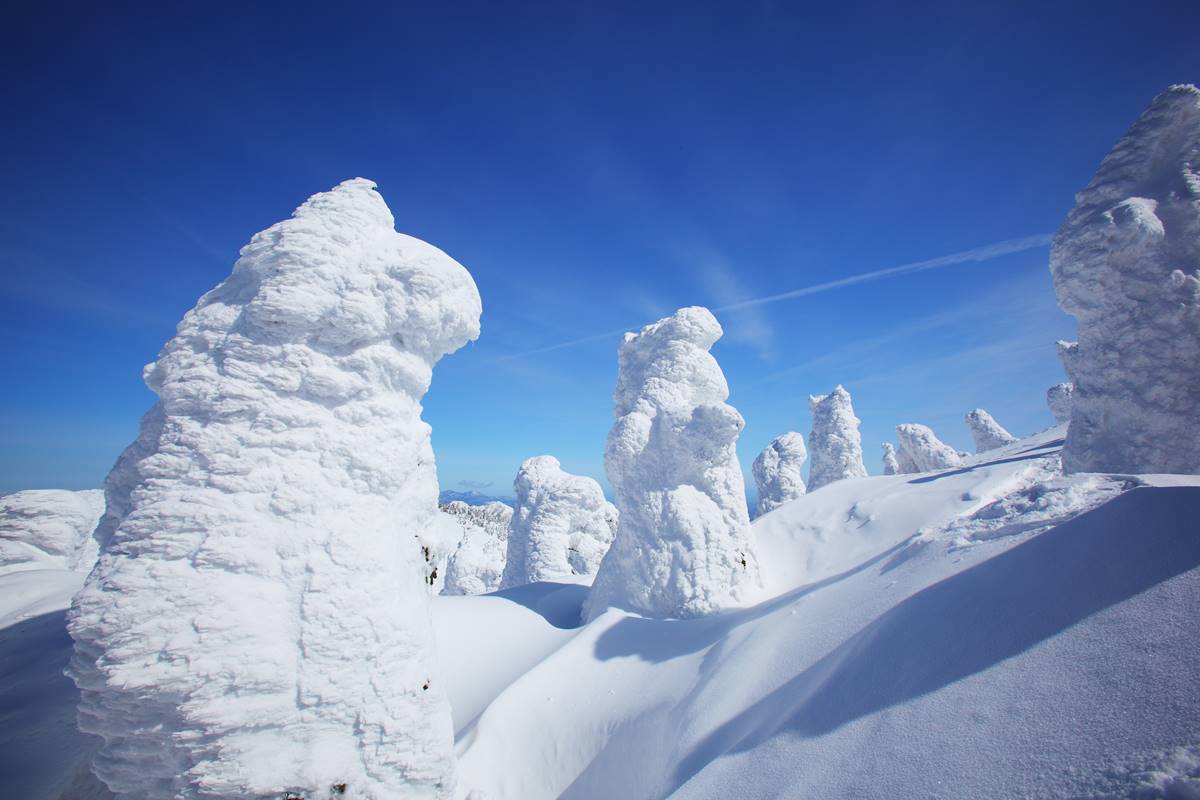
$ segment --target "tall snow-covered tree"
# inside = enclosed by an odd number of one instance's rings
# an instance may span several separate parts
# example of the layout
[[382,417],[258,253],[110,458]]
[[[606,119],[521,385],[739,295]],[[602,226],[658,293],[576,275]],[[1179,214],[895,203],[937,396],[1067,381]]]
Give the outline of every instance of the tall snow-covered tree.
[[801,470],[807,456],[803,435],[795,432],[788,432],[771,441],[753,462],[752,469],[758,492],[758,514],[762,515],[781,505],[805,494],[806,489]]
[[965,418],[966,423],[975,443],[976,453],[981,453],[1001,447],[1017,441],[1015,437],[1004,428],[984,409],[978,408],[968,413]]
[[342,786],[347,796],[386,800],[453,796],[452,722],[435,661],[421,534],[437,516],[437,483],[428,427],[421,419],[421,403],[437,360],[478,336],[481,302],[466,269],[438,249],[395,231],[392,215],[371,182],[356,178],[308,199],[290,218],[252,237],[226,280],[199,299],[145,375],[160,403],[144,418],[138,441],[123,454],[108,481],[110,504],[100,560],[70,610],[69,627],[76,644],[70,672],[81,692],[79,727],[104,739],[92,770],[119,797],[148,799],[322,797]]
[[941,441],[928,426],[907,422],[896,427],[899,447],[897,456],[900,474],[927,472],[962,466],[962,457],[952,448]]
[[839,385],[828,395],[814,395],[809,397],[809,405],[812,418],[812,427],[808,442],[811,458],[808,487],[811,491],[838,480],[867,476],[867,471],[863,462],[859,419],[855,415],[850,394],[843,386]]

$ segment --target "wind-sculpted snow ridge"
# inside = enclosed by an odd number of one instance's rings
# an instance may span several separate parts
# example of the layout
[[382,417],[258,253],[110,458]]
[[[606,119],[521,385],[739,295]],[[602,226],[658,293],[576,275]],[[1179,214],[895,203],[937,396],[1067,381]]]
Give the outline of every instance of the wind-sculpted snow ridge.
[[607,477],[615,492],[620,519],[617,535],[598,572],[585,607],[585,617],[591,620],[612,606],[654,617],[694,617],[747,602],[762,586],[752,542],[743,476],[736,455],[736,440],[745,424],[740,414],[725,402],[729,393],[725,377],[709,350],[723,331],[708,309],[690,306],[635,333],[626,333],[619,347],[618,379],[614,395],[615,423],[608,436],[605,459]]
[[1200,338],[1200,89],[1178,84],[1159,95],[1104,160],[1090,184],[1076,196],[1076,202],[1051,245],[1050,266],[1059,305],[1079,322],[1078,350],[1064,361],[1074,389],[1070,424],[1062,459],[1065,472],[1200,473]]
[[1004,428],[984,409],[978,408],[966,414],[965,421],[974,441],[977,454],[1003,447],[1018,440]]
[[448,562],[444,587],[441,593],[447,595],[473,595],[489,593],[500,588],[506,557],[508,528],[514,510],[503,502],[494,501],[481,506],[472,506],[463,501],[452,501],[441,507],[443,512],[453,518],[463,531],[460,543]]
[[809,396],[809,405],[812,418],[812,428],[809,438],[811,460],[808,487],[810,491],[841,479],[863,477],[868,474],[863,462],[859,428],[860,420],[855,416],[850,394],[839,384],[830,394]]
[[594,479],[565,472],[555,457],[544,455],[528,459],[522,465],[514,482],[514,493],[516,500],[507,535],[507,551],[501,588],[509,588],[541,581],[570,581],[576,576],[594,575],[610,545],[616,530],[617,514],[615,507],[605,499],[601,487]]
[[891,443],[882,443],[882,453],[883,475],[895,475],[900,473],[899,465],[895,448]]
[[1071,415],[1073,392],[1073,385],[1069,382],[1062,382],[1052,386],[1047,390],[1046,399],[1047,405],[1054,417],[1057,425],[1069,422]]
[[428,576],[418,537],[436,523],[438,489],[430,437],[420,406],[437,360],[478,336],[481,305],[474,282],[463,267],[433,246],[396,232],[392,215],[370,181],[356,178],[309,199],[288,219],[254,236],[226,279],[189,311],[144,377],[160,402],[143,420],[140,436],[116,464],[109,480],[111,539],[70,611],[69,626],[76,648],[69,671],[81,691],[79,726],[104,739],[92,770],[121,798],[279,798],[290,792],[310,800],[337,794],[374,800],[452,796],[454,781],[451,716],[438,674],[428,607]]
[[795,432],[788,432],[774,439],[759,455],[754,462],[752,468],[758,491],[758,512],[760,516],[781,505],[805,494],[806,488],[800,471],[807,457],[803,436]]
[[0,497],[0,574],[31,569],[67,569],[85,573],[92,568],[98,552],[93,533],[104,510],[103,492],[96,490],[75,491],[59,490],[25,490]]
[[897,457],[900,474],[919,473],[947,469],[961,466],[963,462],[958,452],[938,439],[932,430],[924,425],[910,423],[896,426],[899,445]]

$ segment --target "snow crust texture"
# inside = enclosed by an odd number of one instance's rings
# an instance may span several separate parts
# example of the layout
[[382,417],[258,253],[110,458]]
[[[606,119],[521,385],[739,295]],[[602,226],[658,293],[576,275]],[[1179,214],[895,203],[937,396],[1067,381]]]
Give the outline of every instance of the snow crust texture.
[[1050,267],[1059,305],[1078,321],[1079,339],[1076,352],[1064,353],[1064,363],[1074,387],[1071,417],[1063,458],[1065,472],[1200,473],[1200,286],[1200,89],[1179,84],[1160,94],[1107,156],[1058,231],[1051,248]]
[[73,491],[61,490],[26,490],[0,497],[0,574],[32,569],[67,569],[86,573],[92,568],[98,553],[93,533],[104,510],[104,495],[100,490]]
[[605,457],[606,475],[615,492],[620,519],[617,535],[598,572],[585,609],[585,617],[594,618],[612,606],[654,617],[694,617],[746,602],[761,586],[758,563],[753,549],[742,475],[736,456],[736,441],[745,424],[740,414],[725,402],[729,392],[725,377],[709,349],[723,333],[719,323],[706,308],[688,307],[635,333],[626,333],[619,347],[618,381],[614,394],[615,423],[608,437]]
[[899,445],[897,457],[900,474],[928,472],[958,467],[964,462],[958,452],[938,439],[928,426],[912,423],[898,425],[896,429]]
[[884,475],[895,475],[900,473],[899,464],[895,448],[891,443],[882,443],[882,462]]
[[462,501],[453,501],[441,507],[443,512],[453,518],[463,531],[457,548],[449,559],[442,595],[473,595],[489,593],[500,588],[506,558],[508,529],[514,510],[503,502],[493,501],[481,506],[472,506]]
[[1062,424],[1070,421],[1072,409],[1073,384],[1069,382],[1061,382],[1050,387],[1047,391],[1046,399],[1047,405],[1054,417],[1057,424]]
[[868,474],[863,462],[859,419],[855,416],[849,392],[839,385],[828,395],[814,395],[809,397],[809,405],[812,418],[812,428],[809,439],[812,461],[810,467],[808,487],[810,491],[841,479],[863,477]]
[[762,515],[785,503],[803,495],[807,490],[800,470],[808,456],[802,434],[790,431],[774,439],[759,455],[754,462],[752,468],[758,491],[758,514]]
[[613,539],[617,525],[617,510],[604,497],[601,487],[594,479],[565,472],[555,457],[544,455],[528,459],[522,465],[514,481],[515,507],[512,514],[507,537],[507,550],[501,588],[509,588],[536,582],[570,580],[575,576],[595,574]]
[[967,426],[973,438],[977,454],[982,453],[1002,447],[1017,441],[1015,437],[999,424],[986,410],[977,408],[967,414],[965,418]]
[[344,785],[346,798],[449,797],[453,791],[452,722],[437,672],[428,604],[428,574],[419,537],[438,523],[437,484],[429,428],[419,416],[437,360],[478,336],[481,304],[474,282],[463,267],[425,242],[395,232],[393,217],[371,182],[357,178],[310,198],[288,219],[254,236],[226,279],[189,310],[144,377],[160,401],[143,420],[138,440],[120,457],[106,484],[110,508],[97,533],[106,548],[68,615],[75,649],[69,672],[81,691],[79,726],[104,740],[92,769],[119,798],[280,798],[286,792],[322,799]]

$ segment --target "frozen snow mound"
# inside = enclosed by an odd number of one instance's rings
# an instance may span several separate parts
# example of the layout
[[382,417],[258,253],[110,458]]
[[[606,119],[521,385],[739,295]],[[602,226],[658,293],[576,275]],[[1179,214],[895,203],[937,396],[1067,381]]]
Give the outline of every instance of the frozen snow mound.
[[795,432],[788,432],[774,439],[759,455],[754,462],[752,468],[758,491],[758,514],[762,515],[785,503],[803,495],[806,489],[801,470],[807,456],[803,436]]
[[742,474],[736,455],[736,440],[745,424],[740,414],[725,402],[729,393],[725,377],[709,350],[723,331],[709,310],[690,306],[635,333],[626,333],[619,347],[618,381],[614,394],[615,423],[608,436],[605,458],[606,471],[621,516],[616,537],[597,574],[585,608],[585,618],[595,618],[612,606],[654,617],[694,617],[748,602],[761,586],[758,564],[753,548]]
[[616,530],[617,514],[615,507],[605,499],[599,483],[590,477],[574,475],[562,470],[559,461],[550,455],[529,458],[522,465],[514,482],[515,506],[508,529],[507,550],[501,588],[509,588],[541,581],[570,581],[579,576],[594,575],[610,545]]
[[443,512],[453,518],[463,531],[460,542],[448,561],[444,586],[441,593],[447,595],[473,595],[489,593],[500,588],[506,557],[508,527],[513,514],[511,507],[497,500],[481,506],[472,506],[462,501],[452,501],[441,507]]
[[930,428],[922,424],[909,423],[896,426],[899,445],[898,456],[899,470],[901,474],[928,472],[953,468],[961,466],[963,462],[962,457],[952,448],[939,440]]
[[1072,408],[1073,386],[1070,382],[1062,382],[1052,386],[1047,390],[1046,399],[1047,405],[1054,417],[1057,425],[1069,422]]
[[984,409],[977,408],[967,414],[965,418],[967,426],[973,438],[977,454],[1003,447],[1018,440],[1004,428]]
[[1174,473],[1200,473],[1200,289],[1200,89],[1178,84],[1159,95],[1102,162],[1090,184],[1076,195],[1076,203],[1057,233],[1051,247],[1050,266],[1059,305],[1079,322],[1078,350],[1063,356],[1074,389],[1063,463],[1065,472]]
[[371,181],[356,178],[308,199],[290,218],[252,237],[227,279],[198,300],[144,376],[159,399],[107,481],[110,503],[105,548],[68,616],[75,649],[69,672],[80,689],[79,727],[104,739],[92,771],[119,796],[142,798],[325,797],[332,786],[345,784],[347,795],[380,800],[402,797],[450,797],[455,783],[451,717],[435,661],[427,569],[419,538],[438,525],[437,481],[428,425],[419,416],[436,361],[478,336],[481,301],[465,268],[433,246],[396,232],[393,217]]
[[25,490],[0,497],[0,574],[33,569],[66,569],[86,573],[93,567],[98,551],[93,533],[104,510],[104,496],[101,490],[70,491],[64,490]]
[[812,456],[808,485],[810,491],[835,481],[851,478],[864,477],[868,474],[863,462],[859,426],[861,421],[855,416],[850,393],[839,384],[830,394],[809,396],[809,405],[812,418],[812,428],[808,441]]
[[895,448],[891,443],[886,442],[882,444],[882,462],[884,475],[895,475],[900,473],[899,464]]

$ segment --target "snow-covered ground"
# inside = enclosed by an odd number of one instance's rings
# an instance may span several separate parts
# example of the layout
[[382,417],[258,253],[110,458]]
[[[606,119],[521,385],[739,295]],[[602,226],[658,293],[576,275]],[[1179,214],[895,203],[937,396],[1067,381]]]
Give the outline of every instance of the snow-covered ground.
[[[963,466],[937,473],[849,479],[826,485],[757,519],[753,527],[766,589],[751,607],[692,620],[652,620],[610,609],[585,627],[578,622],[587,586],[539,583],[486,596],[433,598],[434,625],[457,736],[460,798],[934,798],[1195,798],[1200,792],[1200,549],[1200,477],[1061,475],[1057,465],[1064,429],[1058,428],[964,460]],[[61,613],[83,576],[63,569],[0,575],[0,769],[9,796],[35,800],[93,796],[64,792],[87,745],[74,730],[75,689],[60,673],[70,649]]]

